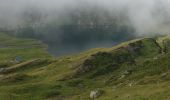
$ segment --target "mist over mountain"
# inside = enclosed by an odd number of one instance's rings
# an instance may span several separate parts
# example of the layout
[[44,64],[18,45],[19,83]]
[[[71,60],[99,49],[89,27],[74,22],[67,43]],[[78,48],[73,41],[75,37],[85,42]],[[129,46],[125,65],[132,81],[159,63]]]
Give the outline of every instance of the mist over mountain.
[[170,0],[0,0],[0,100],[170,100],[170,18]]
[[111,46],[123,41],[133,38],[137,36],[141,36],[159,34],[166,34],[169,32],[170,20],[169,21],[170,13],[170,0],[107,0],[64,0],[60,1],[52,0],[6,0],[0,0],[0,24],[1,30],[11,30],[14,35],[21,37],[31,38],[35,38],[39,39],[43,41],[49,45],[49,51],[55,55],[59,55],[68,54],[81,51],[89,48],[98,47],[104,47]]

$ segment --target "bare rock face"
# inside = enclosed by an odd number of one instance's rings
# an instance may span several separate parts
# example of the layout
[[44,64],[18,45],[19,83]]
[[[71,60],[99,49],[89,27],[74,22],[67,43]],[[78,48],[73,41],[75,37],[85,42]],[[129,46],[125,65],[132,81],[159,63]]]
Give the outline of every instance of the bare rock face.
[[103,67],[107,68],[109,66],[110,67],[114,67],[112,68],[116,67],[114,65],[114,59],[116,58],[113,58],[112,54],[107,52],[98,52],[98,53],[91,55],[91,57],[85,60],[79,68],[78,67],[77,74],[81,74],[92,71],[92,70],[97,69],[102,67],[105,68]]
[[[157,43],[155,39],[150,38],[147,38],[138,40],[130,42],[129,42],[126,44],[121,45],[116,47],[111,50],[107,51],[101,51],[96,53],[92,55],[87,59],[77,68],[75,76],[84,75],[84,74],[92,72],[91,76],[90,77],[92,78],[96,76],[107,74],[114,71],[120,66],[124,63],[134,64],[136,60],[136,59],[141,58],[152,57],[152,58],[156,56],[154,55],[160,54],[161,49],[159,45]],[[131,71],[127,71],[125,72],[124,72],[121,78],[121,79],[130,74],[131,74]]]
[[86,61],[81,65],[77,71],[78,74],[79,72],[79,74],[88,72],[94,68],[95,66],[91,64],[91,60],[90,59],[86,59],[88,60],[84,60]]

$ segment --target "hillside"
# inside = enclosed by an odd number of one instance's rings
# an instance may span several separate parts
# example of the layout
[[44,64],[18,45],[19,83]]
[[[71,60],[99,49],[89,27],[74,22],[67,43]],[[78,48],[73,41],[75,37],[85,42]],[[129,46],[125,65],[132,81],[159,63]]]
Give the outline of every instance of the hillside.
[[0,100],[94,100],[89,98],[92,91],[97,91],[99,95],[93,99],[98,100],[169,100],[170,98],[170,35],[153,38],[143,38],[129,41],[113,47],[111,48],[98,48],[87,51],[79,54],[67,56],[56,58],[52,58],[45,50],[46,46],[40,42],[35,40],[25,39],[20,39],[13,37],[11,37],[5,34],[0,34]]

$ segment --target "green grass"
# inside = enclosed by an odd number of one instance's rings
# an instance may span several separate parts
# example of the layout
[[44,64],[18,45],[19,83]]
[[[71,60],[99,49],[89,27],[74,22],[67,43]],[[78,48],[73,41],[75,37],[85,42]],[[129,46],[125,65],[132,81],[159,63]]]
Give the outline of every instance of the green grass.
[[32,46],[37,46],[42,47],[46,45],[43,44],[39,41],[32,39],[23,39],[15,37],[12,37],[7,34],[3,33],[0,33],[0,45],[5,46],[25,46],[23,47],[29,46],[34,47]]
[[0,33],[0,63],[6,63],[13,62],[17,56],[22,57],[22,58],[24,61],[32,59],[41,58],[49,58],[51,57],[46,50],[46,45],[38,41],[31,39],[21,39],[14,37],[10,37],[9,35],[2,33]]
[[[35,40],[25,39],[21,39],[14,37],[9,36],[5,34],[0,34],[0,41],[3,46],[0,50],[0,66],[6,68],[5,72],[0,72],[0,100],[90,100],[89,96],[91,90],[99,89],[103,91],[103,94],[95,100],[170,100],[170,67],[169,36],[160,37],[155,39],[156,38],[146,38],[138,39],[126,42],[111,48],[98,48],[87,51],[83,53],[57,58],[52,58],[45,50],[45,45]],[[24,58],[24,62],[16,63],[12,62],[16,56],[21,56]]]

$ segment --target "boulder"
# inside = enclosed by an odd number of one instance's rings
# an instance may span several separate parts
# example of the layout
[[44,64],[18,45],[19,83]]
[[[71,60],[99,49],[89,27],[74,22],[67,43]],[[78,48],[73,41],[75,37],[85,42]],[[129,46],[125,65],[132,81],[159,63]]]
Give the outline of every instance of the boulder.
[[15,58],[15,62],[18,63],[22,62],[23,60],[24,59],[20,56],[16,56]]
[[121,75],[119,79],[122,79],[126,77],[126,75],[122,74],[124,75]]
[[97,98],[102,95],[103,91],[101,90],[93,90],[95,91],[91,91],[90,94],[90,98],[93,99]]
[[0,73],[5,71],[7,69],[5,68],[0,68]]

